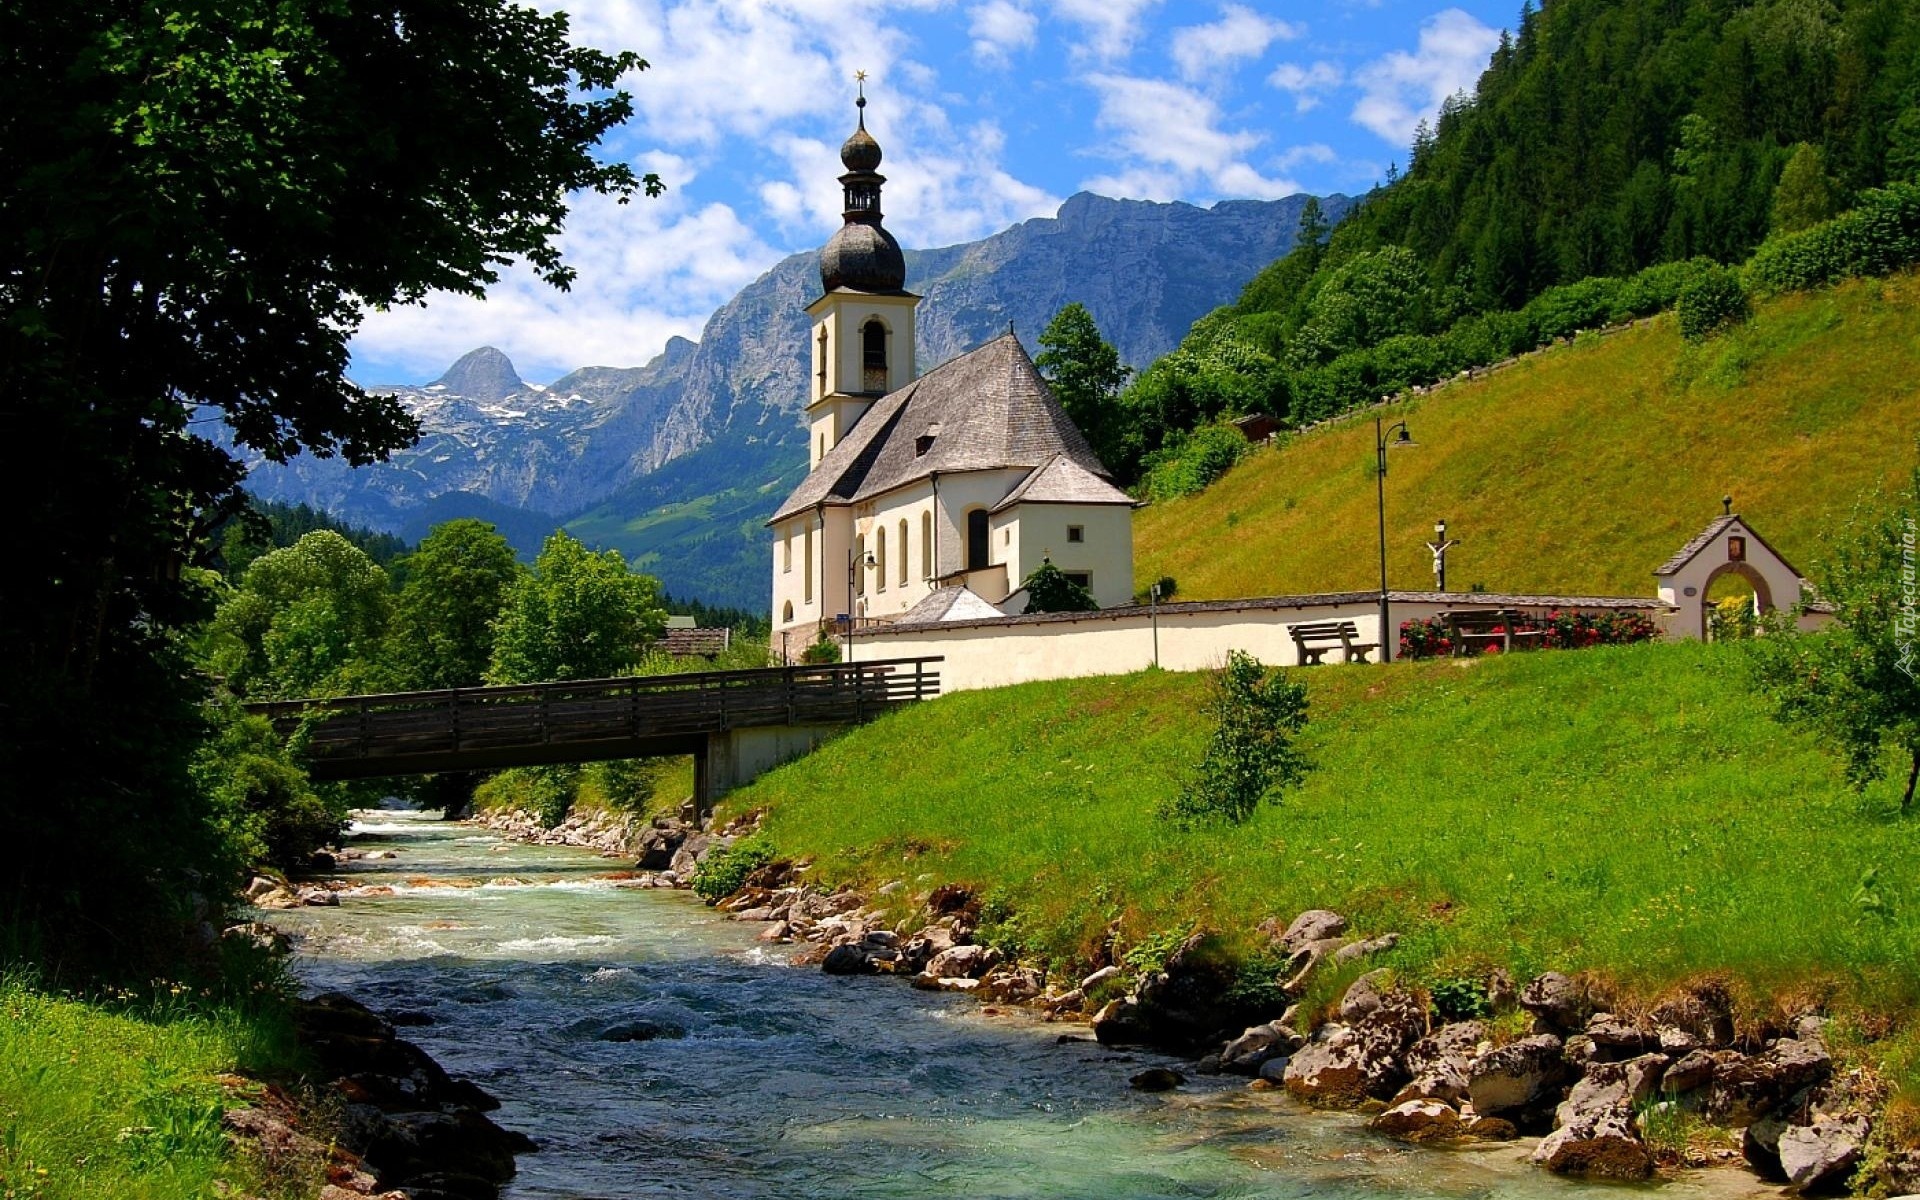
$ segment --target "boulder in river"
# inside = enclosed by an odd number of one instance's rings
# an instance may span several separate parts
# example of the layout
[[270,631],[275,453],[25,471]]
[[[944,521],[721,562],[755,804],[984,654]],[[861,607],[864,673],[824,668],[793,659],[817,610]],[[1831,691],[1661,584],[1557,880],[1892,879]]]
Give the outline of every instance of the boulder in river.
[[1468,1072],[1468,1094],[1476,1113],[1488,1115],[1502,1115],[1527,1109],[1547,1098],[1566,1076],[1562,1040],[1550,1034],[1536,1034],[1491,1050],[1473,1061]]
[[1816,1119],[1810,1126],[1791,1126],[1781,1132],[1778,1142],[1778,1156],[1781,1168],[1791,1186],[1802,1193],[1842,1190],[1864,1156],[1870,1125],[1865,1117]]

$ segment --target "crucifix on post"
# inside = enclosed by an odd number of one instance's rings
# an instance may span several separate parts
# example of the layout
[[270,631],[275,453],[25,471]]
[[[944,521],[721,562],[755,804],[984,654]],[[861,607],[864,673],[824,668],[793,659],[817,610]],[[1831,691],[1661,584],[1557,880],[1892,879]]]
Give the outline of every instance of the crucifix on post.
[[1446,552],[1452,547],[1460,543],[1460,538],[1448,539],[1446,522],[1443,517],[1435,523],[1435,541],[1425,543],[1433,556],[1433,567],[1436,583],[1436,591],[1446,592]]

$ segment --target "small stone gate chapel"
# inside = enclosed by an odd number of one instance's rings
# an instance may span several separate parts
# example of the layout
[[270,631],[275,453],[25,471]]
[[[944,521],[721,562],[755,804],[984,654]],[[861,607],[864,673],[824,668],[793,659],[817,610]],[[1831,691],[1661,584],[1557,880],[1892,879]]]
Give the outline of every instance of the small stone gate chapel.
[[772,621],[774,651],[795,659],[827,623],[926,619],[933,616],[994,616],[1045,557],[1087,588],[1102,608],[1126,604],[1132,596],[1132,499],[1117,488],[1011,331],[916,378],[915,313],[920,297],[906,290],[902,249],[882,224],[881,148],[865,128],[862,95],[858,127],[842,146],[844,221],[820,254],[822,294],[812,305],[809,447],[811,471],[773,516]]

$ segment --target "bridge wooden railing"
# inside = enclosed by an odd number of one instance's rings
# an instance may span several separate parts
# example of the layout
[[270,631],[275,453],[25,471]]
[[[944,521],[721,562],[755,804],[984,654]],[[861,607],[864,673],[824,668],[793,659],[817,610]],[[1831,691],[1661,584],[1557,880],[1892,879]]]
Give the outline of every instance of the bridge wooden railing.
[[446,764],[433,769],[456,769],[462,760],[485,766],[489,757],[530,747],[625,746],[644,753],[646,746],[744,727],[858,723],[896,705],[939,695],[938,656],[845,664],[693,673],[256,703],[247,706],[289,733],[305,724],[304,752],[310,764],[344,764],[343,760],[402,759]]

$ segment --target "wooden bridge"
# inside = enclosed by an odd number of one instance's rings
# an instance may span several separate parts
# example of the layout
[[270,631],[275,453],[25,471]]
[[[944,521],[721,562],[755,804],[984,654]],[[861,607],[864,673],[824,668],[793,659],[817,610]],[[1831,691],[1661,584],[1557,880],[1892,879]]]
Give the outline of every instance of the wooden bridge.
[[938,656],[830,665],[619,678],[258,703],[246,707],[271,719],[284,734],[305,733],[299,744],[313,779],[340,780],[684,754],[695,756],[697,800],[704,802],[809,749],[835,727],[862,722],[901,704],[939,695]]

